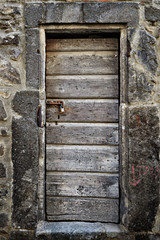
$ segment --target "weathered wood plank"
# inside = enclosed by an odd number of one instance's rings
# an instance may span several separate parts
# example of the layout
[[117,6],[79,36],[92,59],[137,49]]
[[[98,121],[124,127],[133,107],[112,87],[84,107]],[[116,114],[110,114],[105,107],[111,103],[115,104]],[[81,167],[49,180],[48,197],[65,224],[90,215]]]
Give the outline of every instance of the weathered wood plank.
[[68,76],[50,76],[46,77],[46,93],[48,98],[100,98],[98,97],[105,98],[118,98],[119,93],[118,86],[119,86],[118,81],[118,76],[114,75],[110,75],[106,76],[105,75],[89,76],[70,76],[66,75]]
[[46,194],[50,196],[72,196],[97,197],[101,197],[118,198],[119,196],[118,175],[116,174],[112,175],[93,173],[61,173],[51,172],[46,175]]
[[46,147],[46,170],[51,171],[81,171],[85,172],[89,171],[98,172],[118,172],[119,170],[119,161],[118,146],[111,147],[107,146],[101,147],[103,146],[55,146],[51,145]]
[[53,52],[49,52],[47,53],[46,66],[46,74],[49,75],[53,75],[60,74],[64,75],[66,74],[70,75],[75,74],[75,75],[86,74],[91,74],[89,75],[96,74],[118,74],[118,52],[114,51],[108,52],[99,52],[95,51],[96,52],[57,52],[59,53]]
[[56,121],[59,122],[69,121],[70,122],[118,122],[118,100],[66,100],[61,99],[64,103],[64,105],[65,113],[61,114],[59,112],[59,107],[51,105],[52,106],[47,106],[47,121],[50,122]]
[[47,39],[46,50],[47,51],[82,51],[86,50],[89,51],[93,51],[98,50],[96,51],[111,50],[118,50],[118,39],[114,38],[79,38],[75,39]]
[[113,199],[81,198],[73,198],[53,197],[47,197],[46,200],[47,220],[60,221],[64,220],[65,221],[69,220],[82,221],[93,221],[108,222],[112,222],[117,223],[119,219],[118,215],[119,209],[119,200],[117,199]]
[[118,126],[109,125],[103,124],[68,124],[62,123],[64,124],[57,124],[59,125],[51,124],[47,124],[46,131],[46,143],[55,144],[100,144],[100,145],[104,144],[113,145],[117,145],[118,143]]

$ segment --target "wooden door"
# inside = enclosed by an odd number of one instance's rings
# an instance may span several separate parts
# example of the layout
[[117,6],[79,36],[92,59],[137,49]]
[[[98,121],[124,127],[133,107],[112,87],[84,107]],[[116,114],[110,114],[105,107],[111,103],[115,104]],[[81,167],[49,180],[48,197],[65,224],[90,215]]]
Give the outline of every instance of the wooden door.
[[46,169],[46,210],[47,220],[54,221],[65,221],[69,220],[82,221],[118,222],[119,217],[119,172],[118,139],[118,55],[118,39],[114,38],[98,38],[83,38],[47,39],[46,70],[46,94],[48,103],[46,107]]

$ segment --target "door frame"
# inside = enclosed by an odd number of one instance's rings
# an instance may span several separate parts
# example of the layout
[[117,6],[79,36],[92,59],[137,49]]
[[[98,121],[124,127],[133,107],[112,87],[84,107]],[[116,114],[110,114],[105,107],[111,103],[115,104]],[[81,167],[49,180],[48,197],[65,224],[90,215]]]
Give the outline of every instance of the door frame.
[[54,25],[40,25],[40,54],[41,58],[40,69],[40,85],[39,90],[40,96],[40,100],[39,100],[42,112],[42,128],[39,129],[40,148],[39,157],[39,170],[38,193],[38,215],[39,221],[46,221],[45,212],[45,129],[46,107],[45,79],[45,70],[46,38],[46,33],[59,34],[67,33],[73,35],[76,33],[83,34],[84,32],[90,34],[94,32],[103,34],[104,33],[119,33],[120,38],[119,40],[120,44],[119,49],[120,49],[119,56],[119,79],[120,83],[119,110],[119,151],[120,163],[119,167],[120,185],[120,211],[119,209],[120,217],[120,224],[123,224],[124,218],[127,214],[127,206],[125,200],[125,196],[128,196],[128,189],[127,191],[128,179],[127,171],[128,165],[128,143],[127,138],[128,134],[127,123],[127,107],[128,103],[127,98],[127,24],[58,24]]

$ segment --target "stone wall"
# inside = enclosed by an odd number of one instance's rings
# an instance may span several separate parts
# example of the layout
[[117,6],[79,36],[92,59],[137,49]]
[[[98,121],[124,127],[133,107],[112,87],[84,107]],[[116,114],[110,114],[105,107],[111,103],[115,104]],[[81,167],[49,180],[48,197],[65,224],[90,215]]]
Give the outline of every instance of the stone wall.
[[[98,1],[93,7],[87,2],[93,2],[88,0],[84,1],[85,6],[76,8],[70,3],[67,11],[64,15],[63,0],[56,5],[52,5],[46,17],[46,7],[50,2],[54,3],[57,1],[38,0],[0,0],[0,7],[0,240],[36,240],[35,231],[38,221],[38,199],[37,195],[38,175],[38,129],[36,121],[39,94],[38,90],[39,82],[39,42],[34,40],[38,38],[38,27],[41,22],[49,23],[52,17],[52,22],[61,23],[65,22],[72,23],[88,22],[101,23],[107,18],[106,11],[109,15],[107,22],[116,22],[116,19],[112,19],[112,11],[117,11],[118,21],[124,22],[127,15],[130,20],[127,31],[128,37],[128,93],[127,97],[128,135],[128,165],[125,183],[127,191],[123,198],[122,208],[124,213],[121,223],[127,234],[103,234],[92,236],[68,236],[64,238],[60,233],[53,235],[52,239],[101,239],[155,240],[160,239],[160,210],[159,187],[159,148],[160,144],[159,137],[160,97],[160,0],[130,0],[129,3],[137,3],[136,8],[133,4],[123,12],[121,6],[127,1],[109,0]],[[119,3],[117,10],[105,4],[114,2]],[[38,239],[51,239],[44,235]],[[139,18],[134,18],[138,11]],[[83,20],[78,17],[82,15],[83,10]],[[34,63],[33,67],[30,61],[30,58]],[[77,2],[69,0],[65,2]],[[25,3],[30,3],[26,7]],[[84,16],[88,16],[87,21]]]

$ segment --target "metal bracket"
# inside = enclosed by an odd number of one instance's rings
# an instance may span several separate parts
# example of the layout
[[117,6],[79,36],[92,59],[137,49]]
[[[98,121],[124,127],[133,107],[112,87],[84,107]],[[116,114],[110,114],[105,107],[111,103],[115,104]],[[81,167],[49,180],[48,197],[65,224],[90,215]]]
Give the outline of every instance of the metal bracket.
[[60,110],[59,113],[64,113],[65,112],[64,108],[64,104],[63,101],[59,101],[47,100],[46,103],[48,105],[55,105],[59,106]]

